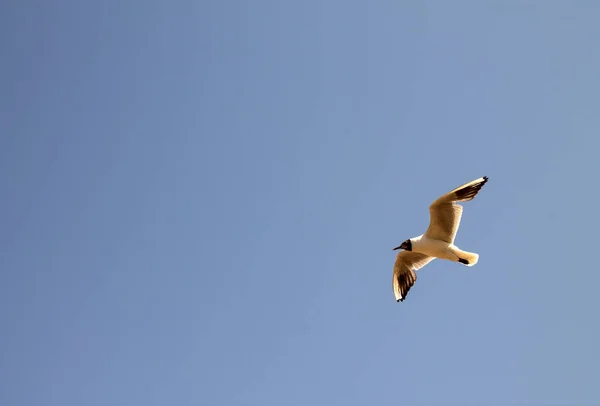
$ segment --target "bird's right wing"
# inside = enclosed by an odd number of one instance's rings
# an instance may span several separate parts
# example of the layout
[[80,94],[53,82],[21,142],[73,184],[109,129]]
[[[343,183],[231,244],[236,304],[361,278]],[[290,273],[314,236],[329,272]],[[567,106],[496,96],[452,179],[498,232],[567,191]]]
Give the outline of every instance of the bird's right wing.
[[407,293],[414,284],[416,280],[416,271],[425,266],[435,258],[424,254],[410,251],[401,251],[397,256],[394,267],[393,278],[393,288],[396,301],[403,301],[406,297]]
[[459,202],[463,202],[472,200],[487,181],[489,179],[485,176],[460,186],[437,199],[430,205],[430,224],[425,234],[426,237],[447,242],[451,244],[453,243],[460,224],[463,207],[455,203]]

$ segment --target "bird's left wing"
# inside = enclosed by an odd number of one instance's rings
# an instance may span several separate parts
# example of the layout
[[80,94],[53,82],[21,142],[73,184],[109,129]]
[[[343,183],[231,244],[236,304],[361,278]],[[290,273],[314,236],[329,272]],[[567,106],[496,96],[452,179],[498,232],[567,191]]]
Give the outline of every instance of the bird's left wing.
[[394,267],[393,278],[393,288],[396,301],[403,301],[406,297],[409,290],[414,284],[416,280],[416,271],[425,266],[435,258],[424,254],[410,251],[401,251],[397,256]]

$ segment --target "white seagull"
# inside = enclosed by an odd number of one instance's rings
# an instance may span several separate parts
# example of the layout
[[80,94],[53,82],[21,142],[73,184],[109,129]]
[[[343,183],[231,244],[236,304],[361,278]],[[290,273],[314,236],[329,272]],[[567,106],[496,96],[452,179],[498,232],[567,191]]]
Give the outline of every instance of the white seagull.
[[424,234],[407,240],[393,250],[404,249],[397,256],[394,267],[393,280],[393,290],[397,302],[405,300],[407,294],[416,281],[416,271],[423,267],[436,258],[459,262],[467,266],[473,266],[478,262],[479,254],[463,251],[453,244],[460,224],[463,208],[458,202],[471,201],[489,179],[485,176],[460,186],[437,199],[429,206],[430,216],[430,225]]

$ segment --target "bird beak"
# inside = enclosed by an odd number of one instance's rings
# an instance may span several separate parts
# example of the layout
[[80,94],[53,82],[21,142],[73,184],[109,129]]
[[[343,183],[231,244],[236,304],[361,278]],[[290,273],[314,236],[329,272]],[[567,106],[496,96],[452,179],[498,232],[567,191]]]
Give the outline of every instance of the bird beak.
[[407,249],[407,245],[405,240],[401,245],[393,249],[394,250],[403,249]]

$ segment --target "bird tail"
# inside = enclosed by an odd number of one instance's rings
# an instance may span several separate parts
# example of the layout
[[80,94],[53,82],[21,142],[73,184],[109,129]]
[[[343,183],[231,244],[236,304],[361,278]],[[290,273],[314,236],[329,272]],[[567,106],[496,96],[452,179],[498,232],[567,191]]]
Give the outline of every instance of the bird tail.
[[478,262],[479,256],[479,254],[465,251],[459,249],[455,249],[455,254],[459,257],[458,262],[460,262],[469,267],[474,265]]

